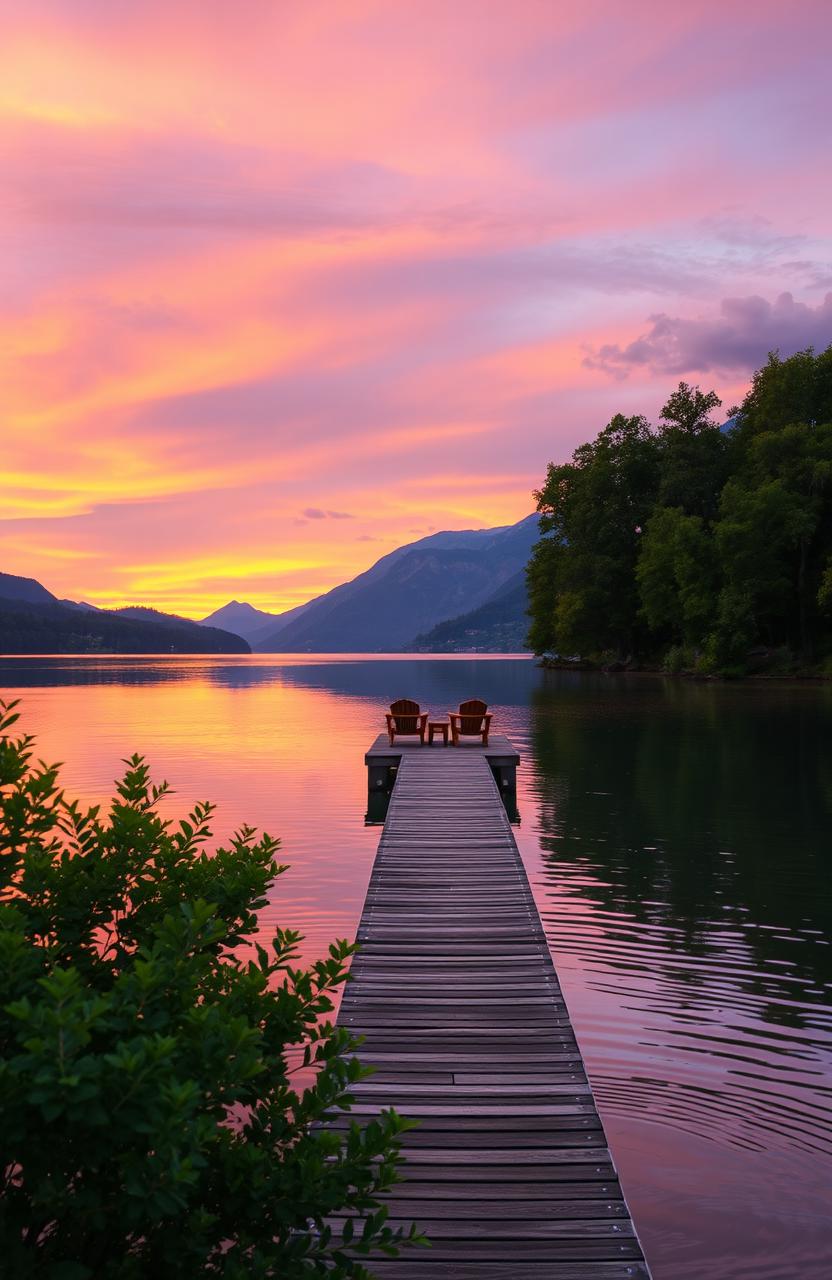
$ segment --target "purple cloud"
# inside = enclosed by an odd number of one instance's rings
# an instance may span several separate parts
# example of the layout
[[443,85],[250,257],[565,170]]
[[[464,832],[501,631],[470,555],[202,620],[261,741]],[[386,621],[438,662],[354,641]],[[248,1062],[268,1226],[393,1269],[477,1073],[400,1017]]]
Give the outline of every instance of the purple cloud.
[[784,292],[772,303],[759,296],[722,299],[719,316],[702,319],[690,319],[658,313],[649,317],[649,330],[627,345],[605,344],[588,354],[583,362],[585,366],[601,370],[617,378],[626,378],[632,368],[647,367],[653,373],[679,373],[716,370],[749,371],[763,363],[770,351],[777,350],[785,357],[809,346],[824,350],[832,341],[832,292],[816,307],[795,301],[791,293]]
[[303,510],[302,514],[306,519],[313,520],[336,519],[334,520],[355,519],[353,513],[310,507],[309,507]]

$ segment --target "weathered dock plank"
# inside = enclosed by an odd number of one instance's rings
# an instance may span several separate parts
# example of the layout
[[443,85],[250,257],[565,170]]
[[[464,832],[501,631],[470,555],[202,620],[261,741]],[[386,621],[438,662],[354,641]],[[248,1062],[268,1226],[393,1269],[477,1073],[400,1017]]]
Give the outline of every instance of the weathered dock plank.
[[489,747],[390,746],[383,734],[365,756],[373,780],[392,768],[395,782],[358,932],[361,945],[337,1020],[365,1038],[359,1056],[377,1072],[355,1088],[355,1116],[369,1117],[390,1106],[420,1122],[404,1141],[405,1178],[388,1197],[392,1223],[420,1223],[434,1247],[371,1263],[380,1280],[463,1280],[484,1277],[496,1280],[649,1280],[649,1273],[619,1183],[547,945],[543,929],[498,787],[519,760],[510,741],[494,734]]

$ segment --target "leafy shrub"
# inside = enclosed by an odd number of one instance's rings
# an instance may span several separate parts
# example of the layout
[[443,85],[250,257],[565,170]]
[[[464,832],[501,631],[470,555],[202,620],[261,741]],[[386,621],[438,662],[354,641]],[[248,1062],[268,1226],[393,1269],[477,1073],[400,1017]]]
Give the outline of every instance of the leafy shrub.
[[696,669],[698,660],[696,652],[688,646],[680,645],[673,645],[666,653],[663,662],[663,670],[669,674],[680,674],[692,672]]
[[[407,1124],[389,1110],[364,1127],[337,1131],[327,1123],[351,1105],[350,1086],[364,1075],[348,1033],[324,1021],[354,947],[341,941],[309,969],[293,968],[301,935],[278,930],[268,949],[252,938],[269,883],[285,869],[275,862],[278,841],[244,827],[226,848],[206,852],[212,805],[198,804],[187,820],[174,825],[157,813],[167,786],[154,786],[142,757],[131,758],[106,815],[64,799],[57,768],[33,762],[31,737],[11,737],[15,704],[0,703],[0,1174],[0,1240],[5,1275],[56,1280],[222,1277],[368,1277],[363,1261],[375,1249],[395,1254],[403,1234],[389,1230],[378,1197],[397,1177],[399,1136]],[[295,1089],[292,1074],[306,1068],[313,1083]]]
[[753,640],[754,628],[751,599],[749,594],[738,589],[727,587],[722,589],[714,628],[707,640],[701,665],[702,670],[709,674],[722,675],[729,678],[744,675],[747,670],[747,656]]

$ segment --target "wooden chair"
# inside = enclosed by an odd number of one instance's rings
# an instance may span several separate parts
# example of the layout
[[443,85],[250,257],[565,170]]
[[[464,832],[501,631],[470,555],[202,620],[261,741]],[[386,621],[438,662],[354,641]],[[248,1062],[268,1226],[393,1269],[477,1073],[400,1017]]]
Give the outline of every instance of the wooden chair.
[[386,716],[390,744],[392,747],[396,735],[403,736],[417,735],[422,745],[425,745],[425,736],[428,720],[428,713],[421,713],[419,704],[410,700],[402,699],[391,703],[390,712]]
[[487,713],[487,705],[484,701],[474,699],[461,703],[458,712],[448,712],[451,729],[452,745],[457,746],[461,736],[481,737],[483,747],[488,747],[489,728],[493,716]]

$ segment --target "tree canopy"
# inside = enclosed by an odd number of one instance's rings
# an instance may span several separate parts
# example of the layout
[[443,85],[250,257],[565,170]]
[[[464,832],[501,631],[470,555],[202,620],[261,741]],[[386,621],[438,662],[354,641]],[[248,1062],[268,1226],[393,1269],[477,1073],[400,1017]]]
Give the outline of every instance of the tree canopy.
[[[277,840],[244,827],[227,847],[208,851],[212,805],[197,804],[187,819],[173,825],[157,812],[167,786],[154,786],[143,758],[132,756],[107,814],[65,799],[57,767],[35,762],[31,736],[13,737],[14,704],[0,704],[0,1247],[9,1276],[55,1280],[191,1280],[202,1275],[244,1280],[269,1277],[370,1277],[362,1261],[379,1250],[395,1253],[403,1235],[388,1228],[379,1195],[396,1179],[399,1136],[407,1124],[389,1110],[363,1127],[334,1124],[351,1105],[350,1086],[368,1073],[355,1058],[352,1037],[326,1020],[354,946],[339,941],[311,969],[293,966],[301,936],[281,929],[263,946],[255,932],[270,883],[286,869],[276,863]],[[299,1069],[312,1079],[297,1085]]]
[[531,624],[528,641],[535,652],[633,664],[657,664],[739,675],[757,661],[785,670],[809,670],[832,662],[832,346],[817,356],[811,348],[782,361],[775,353],[755,375],[748,394],[726,430],[712,416],[721,403],[717,395],[682,382],[668,398],[656,427],[641,417],[615,417],[592,442],[576,448],[570,463],[549,465],[544,485],[536,495],[542,537],[533,552],[528,571]]

